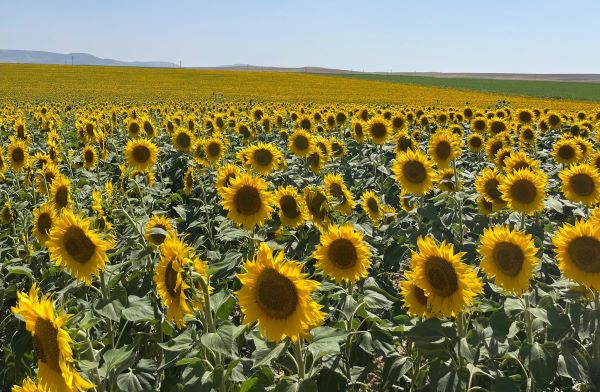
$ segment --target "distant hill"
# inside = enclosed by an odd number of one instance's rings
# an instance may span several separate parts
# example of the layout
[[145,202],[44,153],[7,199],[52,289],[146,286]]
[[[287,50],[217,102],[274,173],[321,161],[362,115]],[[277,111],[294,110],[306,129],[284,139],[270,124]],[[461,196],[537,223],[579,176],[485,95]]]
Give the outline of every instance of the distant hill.
[[10,50],[0,49],[0,63],[17,63],[40,64],[63,64],[105,66],[122,66],[145,67],[150,67],[173,68],[179,66],[170,62],[148,61],[138,61],[128,62],[111,59],[104,59],[85,53],[72,53],[64,54],[42,51],[16,50]]

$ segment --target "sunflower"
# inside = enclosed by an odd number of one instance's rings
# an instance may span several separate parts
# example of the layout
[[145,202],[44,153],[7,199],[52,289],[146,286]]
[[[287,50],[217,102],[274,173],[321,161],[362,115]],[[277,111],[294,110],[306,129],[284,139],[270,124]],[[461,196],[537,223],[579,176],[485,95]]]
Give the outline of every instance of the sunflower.
[[362,202],[361,204],[363,210],[374,224],[378,224],[383,218],[384,214],[384,207],[379,197],[372,191],[365,191],[361,197]]
[[534,119],[534,115],[532,111],[528,109],[521,109],[516,112],[516,115],[518,122],[524,125],[528,125],[532,123]]
[[566,198],[573,202],[580,202],[587,206],[591,206],[600,202],[600,175],[597,170],[588,164],[572,165],[558,174],[562,182],[562,190]]
[[502,198],[507,201],[509,208],[515,211],[532,216],[535,212],[541,211],[544,207],[544,202],[546,195],[546,188],[548,181],[546,175],[541,171],[532,171],[528,169],[520,169],[506,175],[502,180],[498,188],[502,194]]
[[317,227],[324,228],[329,222],[329,212],[331,203],[326,192],[324,192],[322,188],[317,186],[308,186],[303,189],[303,196],[310,219]]
[[354,121],[352,124],[352,136],[355,141],[359,144],[360,144],[364,143],[365,137],[365,133],[364,127],[365,129],[365,124],[361,121]]
[[405,279],[400,284],[400,289],[404,302],[404,306],[406,309],[408,314],[414,317],[431,317],[432,315],[428,308],[428,299],[423,290],[415,284],[414,277],[414,272],[408,271],[405,275]]
[[480,134],[477,133],[473,133],[468,137],[467,142],[468,147],[470,151],[474,152],[478,152],[482,151],[485,145],[485,141],[484,137]]
[[320,173],[324,166],[325,162],[325,158],[322,152],[319,148],[314,148],[310,154],[307,158],[308,167],[312,172],[316,174]]
[[502,133],[503,134],[498,134],[490,138],[486,143],[485,149],[489,160],[493,162],[496,160],[496,156],[499,151],[503,148],[507,146],[509,140],[506,134]]
[[581,148],[580,147],[573,138],[561,138],[555,143],[552,151],[552,155],[555,161],[563,164],[568,165],[572,164],[581,160],[582,156]]
[[171,140],[173,147],[179,152],[186,153],[190,152],[195,143],[195,139],[193,134],[188,129],[184,128],[179,128],[173,132]]
[[300,129],[308,132],[312,132],[311,131],[313,127],[313,122],[309,115],[303,115],[305,116],[298,117],[298,119],[294,122],[294,126],[296,129]]
[[282,224],[291,228],[295,228],[301,226],[308,218],[308,214],[303,200],[300,196],[297,189],[291,186],[279,187],[274,193],[275,203],[279,210],[279,216]]
[[531,127],[527,126],[528,127],[523,127],[520,132],[519,139],[522,144],[527,145],[531,145],[535,144],[537,137],[536,131]]
[[17,139],[13,139],[8,148],[8,155],[9,163],[13,171],[18,172],[22,172],[29,162],[29,155],[27,146],[23,140]]
[[6,201],[4,205],[0,211],[0,221],[3,225],[7,225],[13,221],[14,217],[14,211],[12,205],[9,201]]
[[176,232],[171,222],[167,217],[160,215],[154,215],[145,223],[145,232],[144,236],[147,242],[156,247],[160,246],[165,240],[169,236],[176,235]]
[[416,144],[414,140],[410,137],[406,131],[399,131],[394,137],[394,141],[395,151],[398,153],[405,152],[410,149],[412,150],[416,150]]
[[327,194],[334,202],[334,209],[343,215],[351,215],[356,203],[352,194],[344,183],[343,179],[340,174],[327,173],[324,178],[324,187]]
[[71,345],[73,341],[64,326],[71,316],[57,312],[49,296],[39,297],[39,290],[35,282],[28,293],[17,292],[17,306],[11,308],[11,311],[25,322],[27,331],[31,333],[35,352],[38,359],[38,383],[43,386],[41,390],[68,392],[80,392],[95,386],[83,378],[77,371],[74,365]]
[[535,246],[532,236],[521,231],[516,230],[512,230],[506,226],[500,226],[489,229],[485,229],[481,238],[481,244],[479,248],[479,253],[483,256],[479,266],[490,278],[494,278],[495,283],[510,292],[517,294],[521,294],[529,289],[529,282],[533,275],[533,271],[537,264],[539,264],[539,260],[536,256],[538,250]]
[[70,207],[72,203],[71,192],[71,184],[69,179],[65,175],[60,174],[52,181],[52,185],[50,187],[50,200],[49,200],[55,211],[59,212]]
[[493,203],[488,201],[485,197],[480,195],[481,196],[478,196],[476,201],[479,210],[483,215],[487,216],[493,213],[494,211],[494,205]]
[[194,166],[190,165],[184,174],[183,178],[183,182],[184,188],[183,187],[184,194],[189,196],[192,192],[193,191],[196,179],[195,178],[195,174],[196,172]]
[[434,315],[450,317],[462,312],[474,303],[474,298],[482,292],[483,286],[474,269],[461,261],[463,253],[454,253],[454,248],[452,244],[448,244],[444,241],[439,246],[432,237],[420,237],[417,241],[418,252],[412,253],[411,267],[414,272],[414,283],[423,290],[428,302],[428,307]]
[[396,180],[405,192],[417,195],[425,195],[432,189],[435,178],[435,173],[432,168],[432,162],[420,151],[406,150],[408,151],[398,154],[395,162],[392,167]]
[[261,335],[269,341],[278,342],[288,337],[295,342],[299,337],[307,335],[310,329],[320,325],[324,322],[326,315],[321,311],[321,307],[310,295],[321,286],[317,281],[308,279],[306,274],[302,272],[302,265],[295,261],[284,261],[284,251],[280,252],[273,258],[273,252],[266,243],[261,243],[254,261],[246,260],[243,265],[244,273],[236,275],[243,286],[236,294],[244,316],[244,324],[250,325],[256,322]]
[[297,156],[302,157],[308,156],[312,150],[314,143],[311,134],[303,130],[299,129],[291,134],[288,141],[288,147],[290,151]]
[[366,125],[366,131],[373,143],[381,145],[386,143],[390,135],[390,126],[387,120],[380,116],[377,116],[370,119]]
[[72,211],[64,211],[55,224],[53,223],[46,245],[49,251],[51,261],[60,266],[69,270],[74,277],[89,285],[91,284],[91,277],[104,269],[108,259],[106,252],[114,246],[112,240],[102,239],[95,230],[90,229],[91,221],[85,218],[74,215]]
[[317,246],[312,256],[317,260],[316,267],[322,270],[338,284],[344,281],[355,282],[362,278],[366,277],[371,264],[370,260],[371,254],[363,239],[363,234],[354,230],[352,224],[345,224],[339,227],[333,226],[329,226],[326,232],[321,235],[320,245]]
[[153,279],[159,296],[163,304],[167,309],[166,319],[170,321],[174,321],[180,328],[185,326],[184,317],[192,314],[192,310],[197,302],[187,299],[186,290],[192,287],[187,283],[184,269],[187,265],[191,265],[197,273],[201,275],[204,280],[208,282],[206,263],[199,259],[194,249],[178,238],[174,234],[165,239],[160,248],[160,260],[155,269],[155,273]]
[[341,158],[345,156],[347,152],[347,148],[344,142],[336,138],[331,138],[330,143],[333,158]]
[[87,169],[91,169],[95,167],[98,161],[97,156],[96,150],[94,146],[87,144],[83,149],[81,155],[84,167]]
[[228,164],[219,168],[217,171],[215,187],[220,195],[223,189],[227,188],[231,186],[231,181],[240,175],[242,172],[239,166],[232,164]]
[[600,289],[600,226],[593,220],[586,221],[578,220],[572,225],[566,223],[558,229],[553,238],[558,266],[566,278],[571,279],[578,283],[595,290]]
[[498,172],[497,170],[489,168],[485,168],[475,180],[475,185],[477,192],[489,202],[492,203],[492,210],[497,211],[504,207],[506,203],[499,188],[501,182],[503,178]]
[[471,121],[471,125],[470,126],[473,131],[480,133],[482,133],[486,131],[488,127],[488,123],[486,119],[481,117],[477,117]]
[[46,202],[33,212],[33,233],[36,238],[41,245],[45,245],[50,238],[49,234],[55,223],[57,218],[54,209]]
[[540,162],[536,160],[529,158],[524,151],[520,150],[521,151],[513,152],[503,160],[503,165],[506,172],[509,173],[516,170],[522,169],[539,170]]
[[428,152],[439,168],[447,168],[451,161],[457,159],[460,155],[461,150],[460,149],[459,140],[451,133],[447,131],[439,131],[433,135],[429,142]]
[[267,218],[269,218],[273,210],[273,194],[268,190],[269,184],[261,178],[252,176],[249,174],[243,173],[231,180],[231,186],[221,191],[223,200],[222,204],[228,212],[228,218],[248,230],[252,229],[257,225],[261,226]]
[[208,161],[213,164],[221,160],[225,154],[227,150],[226,144],[222,138],[218,136],[213,136],[204,140],[203,144],[205,152],[205,156]]
[[272,143],[265,143],[261,142],[251,146],[246,149],[245,154],[248,164],[253,171],[259,174],[267,175],[278,169],[282,163],[283,159],[283,155],[279,149]]
[[127,144],[124,152],[130,167],[141,172],[150,172],[154,166],[158,161],[159,151],[157,146],[153,142],[148,139],[139,138],[141,139],[129,140]]
[[140,135],[141,131],[141,127],[139,123],[136,119],[129,119],[126,124],[128,135],[133,138],[138,138]]

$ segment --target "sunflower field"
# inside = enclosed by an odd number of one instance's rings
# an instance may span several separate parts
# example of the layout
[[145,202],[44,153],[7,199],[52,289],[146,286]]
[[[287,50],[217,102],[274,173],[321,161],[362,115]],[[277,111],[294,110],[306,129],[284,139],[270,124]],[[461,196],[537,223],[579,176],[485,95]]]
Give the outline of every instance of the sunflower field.
[[505,101],[492,105],[361,104],[208,99],[192,102],[164,100],[149,104],[124,100],[107,103],[89,96],[87,100],[5,102],[0,108],[0,386],[13,392],[118,391],[497,391],[598,390],[600,376],[600,208],[600,109],[554,108],[515,106]]

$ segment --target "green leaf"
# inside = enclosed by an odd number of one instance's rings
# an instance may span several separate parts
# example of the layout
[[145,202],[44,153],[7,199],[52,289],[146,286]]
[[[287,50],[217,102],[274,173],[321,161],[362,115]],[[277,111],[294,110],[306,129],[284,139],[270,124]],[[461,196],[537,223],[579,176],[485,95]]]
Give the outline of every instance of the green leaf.
[[237,358],[237,349],[236,340],[243,332],[245,328],[245,325],[237,326],[230,323],[220,326],[216,333],[209,333],[205,334],[200,338],[203,345],[212,350],[232,358]]
[[286,341],[278,344],[274,347],[268,347],[264,349],[259,349],[254,352],[253,355],[254,362],[252,367],[255,368],[263,366],[269,366],[272,360],[276,360],[287,348],[290,342]]
[[142,321],[155,320],[155,316],[151,301],[148,297],[140,298],[136,296],[131,295],[128,297],[129,305],[121,311],[122,317],[129,321],[135,322]]
[[125,392],[131,391],[136,392],[150,391],[154,389],[155,376],[157,369],[157,365],[153,360],[147,359],[141,359],[134,369],[129,369],[117,377],[117,384],[120,389]]
[[527,344],[523,345],[521,349],[521,355],[525,362],[528,366],[536,382],[537,386],[543,389],[549,385],[557,374],[559,353],[558,347],[553,342],[542,344],[535,342],[530,346]]
[[131,366],[135,358],[135,353],[133,348],[122,347],[117,349],[111,349],[105,352],[103,356],[104,364],[102,367],[104,374],[108,375],[112,370],[116,370],[116,373],[120,373],[121,370]]

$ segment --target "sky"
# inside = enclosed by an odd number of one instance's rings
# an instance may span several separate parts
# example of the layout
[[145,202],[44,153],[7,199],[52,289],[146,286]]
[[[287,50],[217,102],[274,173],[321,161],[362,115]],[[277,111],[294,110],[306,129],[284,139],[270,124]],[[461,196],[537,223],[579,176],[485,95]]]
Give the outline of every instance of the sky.
[[290,1],[260,0],[184,1],[124,0],[84,1],[56,0],[52,1],[0,0],[0,49],[42,50],[62,53],[83,52],[124,61],[181,61],[184,67],[241,64],[288,67],[315,66],[363,71],[557,73],[600,73],[600,0],[512,0],[492,1],[456,0],[452,1],[434,0],[403,1],[399,0],[341,1],[316,0]]

